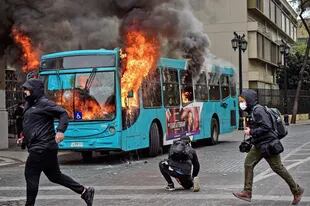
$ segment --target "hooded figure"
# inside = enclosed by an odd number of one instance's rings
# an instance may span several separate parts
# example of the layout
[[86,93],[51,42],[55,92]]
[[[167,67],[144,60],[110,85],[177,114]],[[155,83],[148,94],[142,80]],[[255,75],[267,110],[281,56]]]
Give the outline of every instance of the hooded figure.
[[254,167],[264,158],[268,163],[273,171],[283,178],[289,186],[294,198],[292,204],[294,205],[299,203],[303,194],[304,189],[297,184],[292,177],[285,168],[282,163],[281,158],[279,153],[276,154],[264,155],[269,148],[272,147],[271,142],[275,141],[279,141],[273,130],[272,122],[271,118],[267,112],[265,108],[257,103],[257,95],[255,91],[249,89],[245,89],[239,97],[239,104],[241,109],[248,112],[249,116],[247,126],[244,131],[245,135],[251,136],[251,141],[254,145],[248,153],[246,157],[244,165],[245,169],[245,176],[244,189],[240,192],[234,192],[233,195],[240,199],[250,202],[252,197],[252,189],[254,172]]
[[[93,202],[94,192],[94,188],[90,187],[86,188],[61,172],[59,166],[57,154],[58,152],[58,142],[62,141],[64,137],[64,133],[68,125],[68,114],[64,109],[48,99],[44,95],[44,85],[42,81],[37,79],[31,79],[26,81],[23,85],[26,103],[24,111],[23,126],[23,131],[25,142],[29,152],[25,167],[25,175],[27,186],[27,197],[26,206],[34,206],[38,190],[40,176],[43,171],[50,181],[57,183],[66,187],[81,195],[82,199],[86,202],[88,206],[91,206]],[[59,122],[55,132],[54,125],[54,119],[59,119]]]

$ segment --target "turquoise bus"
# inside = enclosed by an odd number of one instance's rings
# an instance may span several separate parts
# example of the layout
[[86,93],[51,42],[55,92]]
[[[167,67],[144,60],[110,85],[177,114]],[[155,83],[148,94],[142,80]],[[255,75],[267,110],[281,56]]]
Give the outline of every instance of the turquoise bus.
[[[237,128],[238,112],[238,102],[236,92],[235,76],[234,69],[230,67],[222,67],[218,65],[212,65],[208,68],[203,68],[199,74],[193,74],[188,68],[187,60],[181,59],[160,58],[157,68],[145,78],[138,92],[129,92],[124,100],[121,96],[121,78],[122,74],[119,49],[110,50],[100,49],[98,50],[82,50],[62,52],[43,55],[41,59],[39,75],[43,79],[45,86],[45,95],[66,109],[69,115],[70,123],[66,132],[64,141],[59,144],[60,150],[69,150],[81,152],[84,159],[90,159],[93,151],[130,151],[142,149],[147,150],[150,156],[157,156],[163,147],[170,144],[176,139],[184,135],[190,136],[194,142],[205,138],[212,144],[217,144],[220,134],[231,132]],[[137,103],[130,107],[130,100]]]

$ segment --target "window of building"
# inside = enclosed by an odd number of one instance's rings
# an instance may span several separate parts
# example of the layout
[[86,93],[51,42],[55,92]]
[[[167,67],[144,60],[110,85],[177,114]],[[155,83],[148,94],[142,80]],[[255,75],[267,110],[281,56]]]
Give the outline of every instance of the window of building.
[[270,40],[265,38],[264,41],[264,59],[268,61],[271,61],[271,44]]
[[220,81],[219,83],[220,77],[218,73],[209,73],[209,77],[208,81],[209,85],[209,90],[210,100],[220,100]]
[[196,83],[195,84],[195,97],[196,101],[207,101],[208,99],[208,89],[206,73],[204,71],[199,74],[199,77]]
[[270,18],[270,0],[264,0],[264,9],[263,13],[269,18]]
[[163,87],[164,105],[167,107],[175,106],[179,106],[180,105],[180,101],[179,86],[178,74],[177,70],[165,68],[162,70],[163,82]]
[[257,50],[258,58],[264,59],[262,58],[264,58],[264,38],[261,34],[257,33]]
[[286,26],[285,31],[289,36],[290,34],[290,29],[289,31],[290,27],[290,22],[288,18],[286,16]]
[[149,74],[144,80],[142,87],[143,105],[146,108],[160,107],[162,105],[161,94],[160,74],[159,70],[157,68],[153,73]]
[[276,22],[277,26],[281,28],[282,26],[282,12],[278,6],[276,6]]
[[281,14],[282,23],[281,26],[282,29],[285,33],[286,20],[285,16],[282,12]]
[[256,8],[261,11],[263,11],[263,0],[257,0],[256,3]]
[[271,43],[271,62],[275,64],[279,63],[277,61],[278,54],[277,53],[277,45],[273,43]]
[[194,97],[193,96],[193,89],[192,74],[188,70],[184,70],[180,72],[181,86],[181,93],[182,105],[185,106],[193,101]]
[[221,75],[221,87],[222,99],[223,99],[227,98],[230,94],[229,87],[229,77],[226,75]]
[[272,1],[270,1],[270,17],[271,21],[275,23],[276,21],[276,6],[274,2]]

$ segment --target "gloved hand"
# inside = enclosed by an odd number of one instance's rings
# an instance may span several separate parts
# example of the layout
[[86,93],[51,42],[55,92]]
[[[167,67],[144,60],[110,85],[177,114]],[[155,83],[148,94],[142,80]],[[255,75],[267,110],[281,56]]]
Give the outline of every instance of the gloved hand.
[[199,177],[195,176],[197,177],[194,177],[193,181],[194,185],[193,186],[193,192],[197,192],[200,191],[200,182]]

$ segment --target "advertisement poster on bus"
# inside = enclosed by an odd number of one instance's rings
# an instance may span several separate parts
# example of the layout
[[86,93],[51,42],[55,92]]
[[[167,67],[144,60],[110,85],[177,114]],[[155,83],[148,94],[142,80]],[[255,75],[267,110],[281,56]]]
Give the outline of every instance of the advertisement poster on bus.
[[199,123],[200,115],[200,107],[196,106],[187,106],[189,107],[181,108],[171,108],[166,110],[166,117],[167,127],[166,138],[166,142],[169,141],[176,139],[182,136],[190,136],[195,135],[200,133]]

